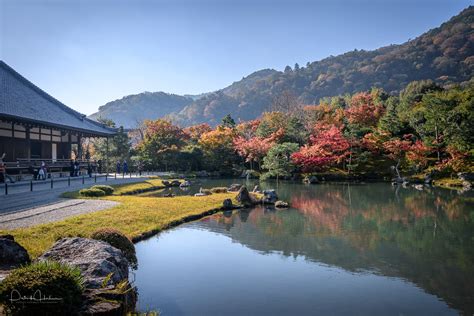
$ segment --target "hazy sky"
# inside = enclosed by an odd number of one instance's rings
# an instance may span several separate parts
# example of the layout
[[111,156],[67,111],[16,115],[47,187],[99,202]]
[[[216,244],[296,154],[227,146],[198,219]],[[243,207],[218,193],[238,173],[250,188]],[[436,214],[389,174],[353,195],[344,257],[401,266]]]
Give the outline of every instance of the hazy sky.
[[355,49],[373,49],[393,43],[401,43],[439,25],[473,2],[462,0],[333,0],[309,1],[231,0],[199,1],[81,0],[0,0],[0,56],[4,61],[41,88],[74,109],[89,114],[97,110],[98,106],[126,95],[147,91],[162,91],[179,94],[195,94],[220,89],[259,69],[270,68],[281,70],[287,65],[293,66],[296,62],[303,66],[308,62]]

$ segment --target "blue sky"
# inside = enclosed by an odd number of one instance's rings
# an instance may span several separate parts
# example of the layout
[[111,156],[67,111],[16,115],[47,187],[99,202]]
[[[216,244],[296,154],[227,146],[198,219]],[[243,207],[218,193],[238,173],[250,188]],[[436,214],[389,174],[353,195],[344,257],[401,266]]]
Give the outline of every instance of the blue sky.
[[220,89],[259,69],[270,68],[281,70],[287,65],[293,66],[296,62],[303,66],[308,62],[355,49],[373,49],[394,43],[401,43],[437,26],[470,5],[472,1],[456,0],[327,0],[315,1],[247,0],[194,1],[174,0],[0,0],[0,57],[24,76],[61,101],[79,111],[88,114],[96,111],[99,106],[126,95],[147,91],[162,91],[179,94],[195,94]]

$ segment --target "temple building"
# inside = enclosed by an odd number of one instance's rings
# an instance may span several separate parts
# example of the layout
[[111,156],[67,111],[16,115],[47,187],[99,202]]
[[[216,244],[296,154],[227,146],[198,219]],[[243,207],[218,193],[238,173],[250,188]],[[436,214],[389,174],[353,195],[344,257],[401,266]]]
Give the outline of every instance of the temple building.
[[10,173],[17,173],[33,165],[37,165],[42,161],[58,168],[67,167],[73,157],[82,160],[81,140],[85,137],[103,137],[108,138],[114,135],[116,130],[105,126],[68,107],[36,86],[18,73],[4,62],[0,60],[0,156],[5,153],[4,161]]

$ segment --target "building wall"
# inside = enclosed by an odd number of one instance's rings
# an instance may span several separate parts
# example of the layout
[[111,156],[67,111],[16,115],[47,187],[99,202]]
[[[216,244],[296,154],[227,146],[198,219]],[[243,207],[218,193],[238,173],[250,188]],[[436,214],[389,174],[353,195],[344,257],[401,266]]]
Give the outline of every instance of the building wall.
[[70,135],[66,132],[51,128],[44,128],[34,127],[30,128],[29,133],[26,127],[20,124],[14,124],[0,120],[0,156],[6,152],[5,161],[10,162],[20,159],[52,159],[52,144],[57,143],[57,159],[70,159],[71,155],[71,142],[78,142],[78,137],[74,135]]

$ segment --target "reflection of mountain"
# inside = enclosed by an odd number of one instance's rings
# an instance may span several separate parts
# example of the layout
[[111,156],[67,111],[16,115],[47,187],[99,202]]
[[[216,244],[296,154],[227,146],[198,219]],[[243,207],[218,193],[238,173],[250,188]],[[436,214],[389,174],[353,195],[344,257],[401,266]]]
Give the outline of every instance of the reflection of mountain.
[[[215,215],[208,222],[199,224],[211,230],[225,234],[238,242],[258,251],[265,252],[278,251],[287,256],[304,255],[307,259],[341,267],[350,271],[368,270],[388,276],[404,278],[416,284],[428,292],[437,295],[453,307],[472,315],[474,307],[474,212],[469,212],[473,202],[459,196],[447,197],[445,191],[420,192],[413,190],[402,190],[397,193],[391,187],[371,185],[354,187],[334,186],[300,187],[292,193],[291,204],[296,208],[286,211],[271,211],[260,207],[248,212],[235,213],[231,216]],[[295,190],[293,186],[282,190]]]

